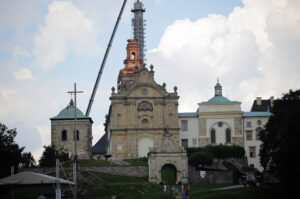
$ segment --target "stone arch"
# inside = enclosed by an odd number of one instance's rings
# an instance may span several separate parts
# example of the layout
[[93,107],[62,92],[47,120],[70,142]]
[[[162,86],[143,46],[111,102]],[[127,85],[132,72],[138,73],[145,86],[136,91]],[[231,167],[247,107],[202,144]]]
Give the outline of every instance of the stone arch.
[[149,148],[149,147],[153,147],[154,145],[154,141],[150,138],[152,137],[146,136],[141,136],[138,140],[137,147],[138,145],[138,157],[146,157],[148,156]]
[[168,163],[164,164],[161,168],[161,172],[160,170],[161,176],[161,181],[165,184],[175,184],[177,181],[177,169],[175,165],[171,163]]

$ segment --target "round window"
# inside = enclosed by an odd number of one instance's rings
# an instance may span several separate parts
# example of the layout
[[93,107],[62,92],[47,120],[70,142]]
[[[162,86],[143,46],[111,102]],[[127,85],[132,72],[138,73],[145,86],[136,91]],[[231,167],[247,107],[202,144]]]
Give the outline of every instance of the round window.
[[257,123],[259,127],[262,123],[261,120],[258,120]]
[[218,127],[222,127],[223,126],[223,122],[218,122]]

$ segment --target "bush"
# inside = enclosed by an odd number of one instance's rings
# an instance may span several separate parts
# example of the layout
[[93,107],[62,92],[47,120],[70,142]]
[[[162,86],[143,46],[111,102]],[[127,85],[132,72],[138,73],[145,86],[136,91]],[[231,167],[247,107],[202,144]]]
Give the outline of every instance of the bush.
[[213,161],[213,155],[212,157],[211,153],[203,151],[199,151],[199,152],[192,153],[189,157],[188,162],[189,160],[189,164],[195,166],[196,168],[199,164],[202,165],[211,165]]
[[193,153],[202,152],[206,152],[211,154],[213,158],[223,159],[230,158],[235,158],[240,159],[244,157],[245,155],[245,151],[243,147],[237,146],[236,145],[228,146],[220,144],[220,145],[213,146],[209,145],[201,148],[202,147],[196,148],[188,148],[187,150],[188,156],[192,155]]

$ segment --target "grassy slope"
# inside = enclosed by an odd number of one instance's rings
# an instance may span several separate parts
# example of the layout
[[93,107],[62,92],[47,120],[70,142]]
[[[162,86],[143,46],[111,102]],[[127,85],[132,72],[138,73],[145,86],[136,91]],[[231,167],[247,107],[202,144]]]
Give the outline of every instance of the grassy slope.
[[282,196],[283,192],[281,188],[278,186],[269,186],[265,185],[267,186],[255,187],[251,187],[228,190],[210,191],[205,191],[195,192],[191,191],[191,198],[196,199],[254,199],[252,198],[259,199],[267,199],[282,198],[286,198]]

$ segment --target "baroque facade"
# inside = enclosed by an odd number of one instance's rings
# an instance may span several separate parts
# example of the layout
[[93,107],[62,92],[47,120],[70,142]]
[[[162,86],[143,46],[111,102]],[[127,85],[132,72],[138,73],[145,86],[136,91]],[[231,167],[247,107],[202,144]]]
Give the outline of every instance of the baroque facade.
[[179,130],[177,118],[178,118],[178,97],[176,86],[173,93],[167,92],[165,84],[161,85],[157,84],[154,79],[153,65],[149,70],[143,65],[139,55],[139,48],[136,40],[128,40],[127,51],[127,57],[124,63],[125,67],[120,71],[118,79],[118,90],[112,89],[112,93],[110,98],[111,102],[111,106],[106,123],[107,151],[113,159],[122,159],[142,157],[146,157],[149,151],[149,147],[159,147],[164,133],[167,129],[177,147],[179,144]]

